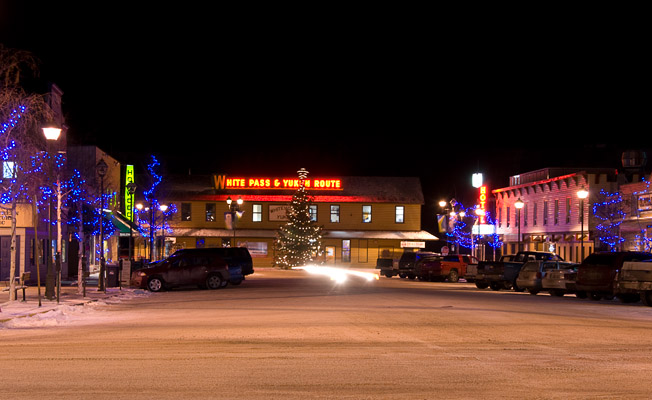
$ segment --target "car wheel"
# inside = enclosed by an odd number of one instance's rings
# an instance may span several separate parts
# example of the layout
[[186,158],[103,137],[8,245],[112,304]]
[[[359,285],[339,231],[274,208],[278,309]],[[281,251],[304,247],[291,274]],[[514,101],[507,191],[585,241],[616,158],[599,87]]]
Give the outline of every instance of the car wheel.
[[476,280],[475,285],[478,289],[486,289],[489,285],[485,282],[481,282],[477,281]]
[[153,277],[148,280],[147,287],[151,292],[158,292],[162,290],[163,290],[164,286],[163,281],[161,278],[157,277]]
[[646,292],[642,292],[640,296],[641,296],[642,303],[647,306],[652,306],[652,291],[644,291]]
[[533,295],[537,295],[539,291],[540,290],[532,289],[527,289],[529,293],[529,294]]
[[207,280],[206,281],[206,287],[211,290],[219,289],[222,285],[222,278],[218,275],[213,274],[213,275],[208,276]]
[[551,296],[560,297],[564,296],[564,294],[565,294],[563,290],[555,289],[551,289],[549,292],[549,293]]
[[504,288],[504,285],[502,283],[498,282],[491,282],[489,285],[490,289],[495,291],[499,291]]
[[582,299],[586,299],[588,295],[587,294],[587,293],[583,291],[579,291],[575,293],[576,297]]
[[602,294],[601,294],[598,292],[590,292],[589,291],[588,296],[591,300],[597,301],[602,299]]
[[450,282],[454,282],[454,283],[459,281],[459,276],[457,271],[455,270],[451,270],[448,277],[448,281]]

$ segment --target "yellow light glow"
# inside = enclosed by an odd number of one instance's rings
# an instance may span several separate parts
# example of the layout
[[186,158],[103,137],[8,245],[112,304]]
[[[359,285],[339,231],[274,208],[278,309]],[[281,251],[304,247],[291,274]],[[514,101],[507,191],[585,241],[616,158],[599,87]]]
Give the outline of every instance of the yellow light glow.
[[356,276],[368,280],[366,281],[379,280],[379,275],[376,273],[353,270],[333,267],[311,265],[307,265],[302,267],[293,267],[293,269],[304,270],[308,273],[330,277],[330,279],[338,283],[343,283],[348,279],[348,275]]

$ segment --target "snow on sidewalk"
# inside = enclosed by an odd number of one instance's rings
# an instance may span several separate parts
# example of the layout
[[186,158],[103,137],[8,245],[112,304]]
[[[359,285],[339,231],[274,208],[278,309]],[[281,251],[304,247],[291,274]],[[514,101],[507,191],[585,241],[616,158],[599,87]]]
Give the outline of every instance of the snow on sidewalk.
[[42,299],[42,306],[38,307],[38,299],[31,295],[27,302],[13,301],[0,304],[0,329],[25,328],[33,328],[61,326],[73,323],[94,323],[106,318],[101,307],[130,300],[134,298],[150,296],[150,292],[142,289],[120,288],[113,288],[107,289],[106,293],[98,291],[87,292],[86,298],[76,294],[76,288],[70,288],[69,292],[62,295],[58,304],[55,300]]

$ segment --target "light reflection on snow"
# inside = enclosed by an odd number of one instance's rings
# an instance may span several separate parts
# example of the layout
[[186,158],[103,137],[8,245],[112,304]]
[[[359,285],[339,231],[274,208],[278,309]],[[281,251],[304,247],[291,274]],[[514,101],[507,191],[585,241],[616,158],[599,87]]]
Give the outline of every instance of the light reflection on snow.
[[309,273],[328,277],[332,280],[339,284],[346,282],[349,276],[354,276],[359,277],[368,281],[379,280],[379,276],[377,273],[367,272],[349,269],[314,265],[307,265],[300,267],[293,267],[293,269],[304,270]]

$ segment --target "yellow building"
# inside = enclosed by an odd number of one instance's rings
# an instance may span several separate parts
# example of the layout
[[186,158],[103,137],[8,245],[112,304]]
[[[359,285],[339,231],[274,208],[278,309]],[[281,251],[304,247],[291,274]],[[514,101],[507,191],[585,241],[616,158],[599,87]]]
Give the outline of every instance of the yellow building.
[[[252,255],[255,267],[271,267],[274,259],[274,241],[277,229],[286,221],[286,214],[292,195],[299,187],[298,177],[235,177],[222,175],[202,176],[165,176],[158,195],[161,204],[175,205],[177,212],[168,222],[171,229],[165,233],[165,253],[169,254],[179,248],[237,246],[246,246]],[[412,250],[425,247],[426,242],[439,239],[421,228],[421,215],[424,199],[419,179],[411,177],[337,177],[319,178],[309,177],[306,181],[307,193],[314,197],[310,214],[323,229],[324,263],[343,266],[374,267],[379,254],[399,256],[405,248]],[[229,197],[235,206],[237,199],[242,199],[240,218],[236,220],[234,230],[230,220],[228,201]]]

